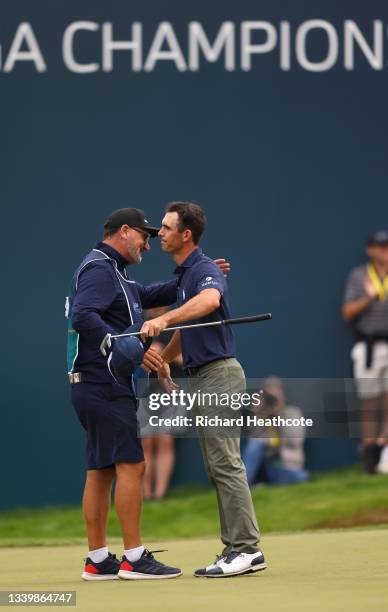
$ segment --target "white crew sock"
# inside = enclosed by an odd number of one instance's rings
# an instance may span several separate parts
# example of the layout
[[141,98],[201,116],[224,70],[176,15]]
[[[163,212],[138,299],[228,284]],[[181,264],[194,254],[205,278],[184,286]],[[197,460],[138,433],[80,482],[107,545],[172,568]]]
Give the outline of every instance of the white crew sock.
[[124,549],[124,554],[128,561],[133,562],[135,562],[139,560],[142,555],[144,551],[144,545],[143,547],[142,545],[137,547],[125,550]]
[[108,557],[108,546],[107,548],[106,546],[101,548],[93,550],[94,551],[89,551],[88,556],[94,563],[99,563],[101,562]]

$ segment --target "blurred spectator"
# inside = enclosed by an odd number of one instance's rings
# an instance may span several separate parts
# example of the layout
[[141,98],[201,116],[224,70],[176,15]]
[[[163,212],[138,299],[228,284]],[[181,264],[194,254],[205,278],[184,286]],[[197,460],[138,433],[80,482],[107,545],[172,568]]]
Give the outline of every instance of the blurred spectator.
[[[175,462],[175,440],[167,427],[163,430],[159,427],[156,435],[142,437],[142,442],[146,465],[143,490],[143,495],[145,500],[160,499],[165,496],[171,477]],[[174,380],[182,379],[184,375],[182,368],[182,357],[180,354],[171,365],[171,375]],[[173,332],[162,333],[152,344],[152,347],[160,353],[161,353],[164,347],[170,340]],[[147,318],[154,318],[161,315],[169,309],[164,307],[147,310]],[[150,376],[151,392],[162,392],[157,380],[156,376],[153,372]]]
[[[298,428],[294,427],[281,426],[270,432],[266,428],[266,437],[258,438],[248,438],[242,454],[243,460],[246,466],[248,482],[251,487],[256,482],[256,478],[259,474],[264,481],[273,484],[289,484],[308,481],[309,473],[304,468],[304,450],[305,428],[301,424]],[[300,419],[303,415],[299,408],[286,405],[283,386],[280,379],[273,377],[266,380],[263,387],[263,400],[260,406],[260,416],[265,417],[281,416],[285,418]]]
[[[345,290],[343,313],[344,321],[353,321],[356,334],[356,340],[351,353],[353,364],[353,371],[361,404],[362,440],[362,452],[364,464],[367,473],[372,474],[377,470],[383,473],[388,473],[388,309],[388,231],[380,230],[368,238],[366,250],[370,262],[353,269],[350,273]],[[382,408],[382,416],[380,425],[380,413]]]

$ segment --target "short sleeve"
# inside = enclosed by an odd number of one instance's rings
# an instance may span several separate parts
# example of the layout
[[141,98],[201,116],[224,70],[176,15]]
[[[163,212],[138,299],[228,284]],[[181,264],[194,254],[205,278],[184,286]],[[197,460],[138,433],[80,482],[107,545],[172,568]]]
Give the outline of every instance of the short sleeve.
[[365,295],[364,281],[365,274],[363,268],[356,268],[350,272],[345,288],[344,297],[344,303],[352,302],[361,298]]
[[221,296],[224,294],[225,288],[225,282],[224,278],[222,274],[215,265],[209,264],[199,266],[199,268],[196,277],[196,292],[197,294],[207,289],[216,289],[220,292]]

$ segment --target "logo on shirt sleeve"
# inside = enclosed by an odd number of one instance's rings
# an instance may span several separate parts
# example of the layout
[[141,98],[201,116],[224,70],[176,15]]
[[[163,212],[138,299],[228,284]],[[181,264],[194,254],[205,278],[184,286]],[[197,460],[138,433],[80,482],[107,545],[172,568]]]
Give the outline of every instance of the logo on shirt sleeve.
[[220,284],[217,278],[215,278],[211,276],[208,276],[203,278],[201,283],[200,286],[201,288],[210,287],[215,287],[219,288]]

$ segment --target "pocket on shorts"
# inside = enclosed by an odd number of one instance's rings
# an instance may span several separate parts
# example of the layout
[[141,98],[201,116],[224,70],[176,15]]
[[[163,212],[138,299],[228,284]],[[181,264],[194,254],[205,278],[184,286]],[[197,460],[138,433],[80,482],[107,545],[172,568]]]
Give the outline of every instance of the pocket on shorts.
[[358,360],[364,358],[366,350],[366,347],[364,342],[357,342],[353,347],[351,351],[351,357],[353,361]]
[[373,354],[374,359],[378,364],[379,368],[383,369],[388,367],[388,343],[379,341],[375,344],[374,349],[374,356]]
[[108,383],[97,384],[80,382],[76,384],[71,385],[71,393],[72,401],[75,407],[91,404],[95,402],[101,402],[109,400],[110,394],[110,384]]
[[134,399],[134,395],[132,389],[129,385],[126,385],[118,383],[112,383],[111,386],[111,399],[113,400],[124,397],[127,397],[131,399]]

